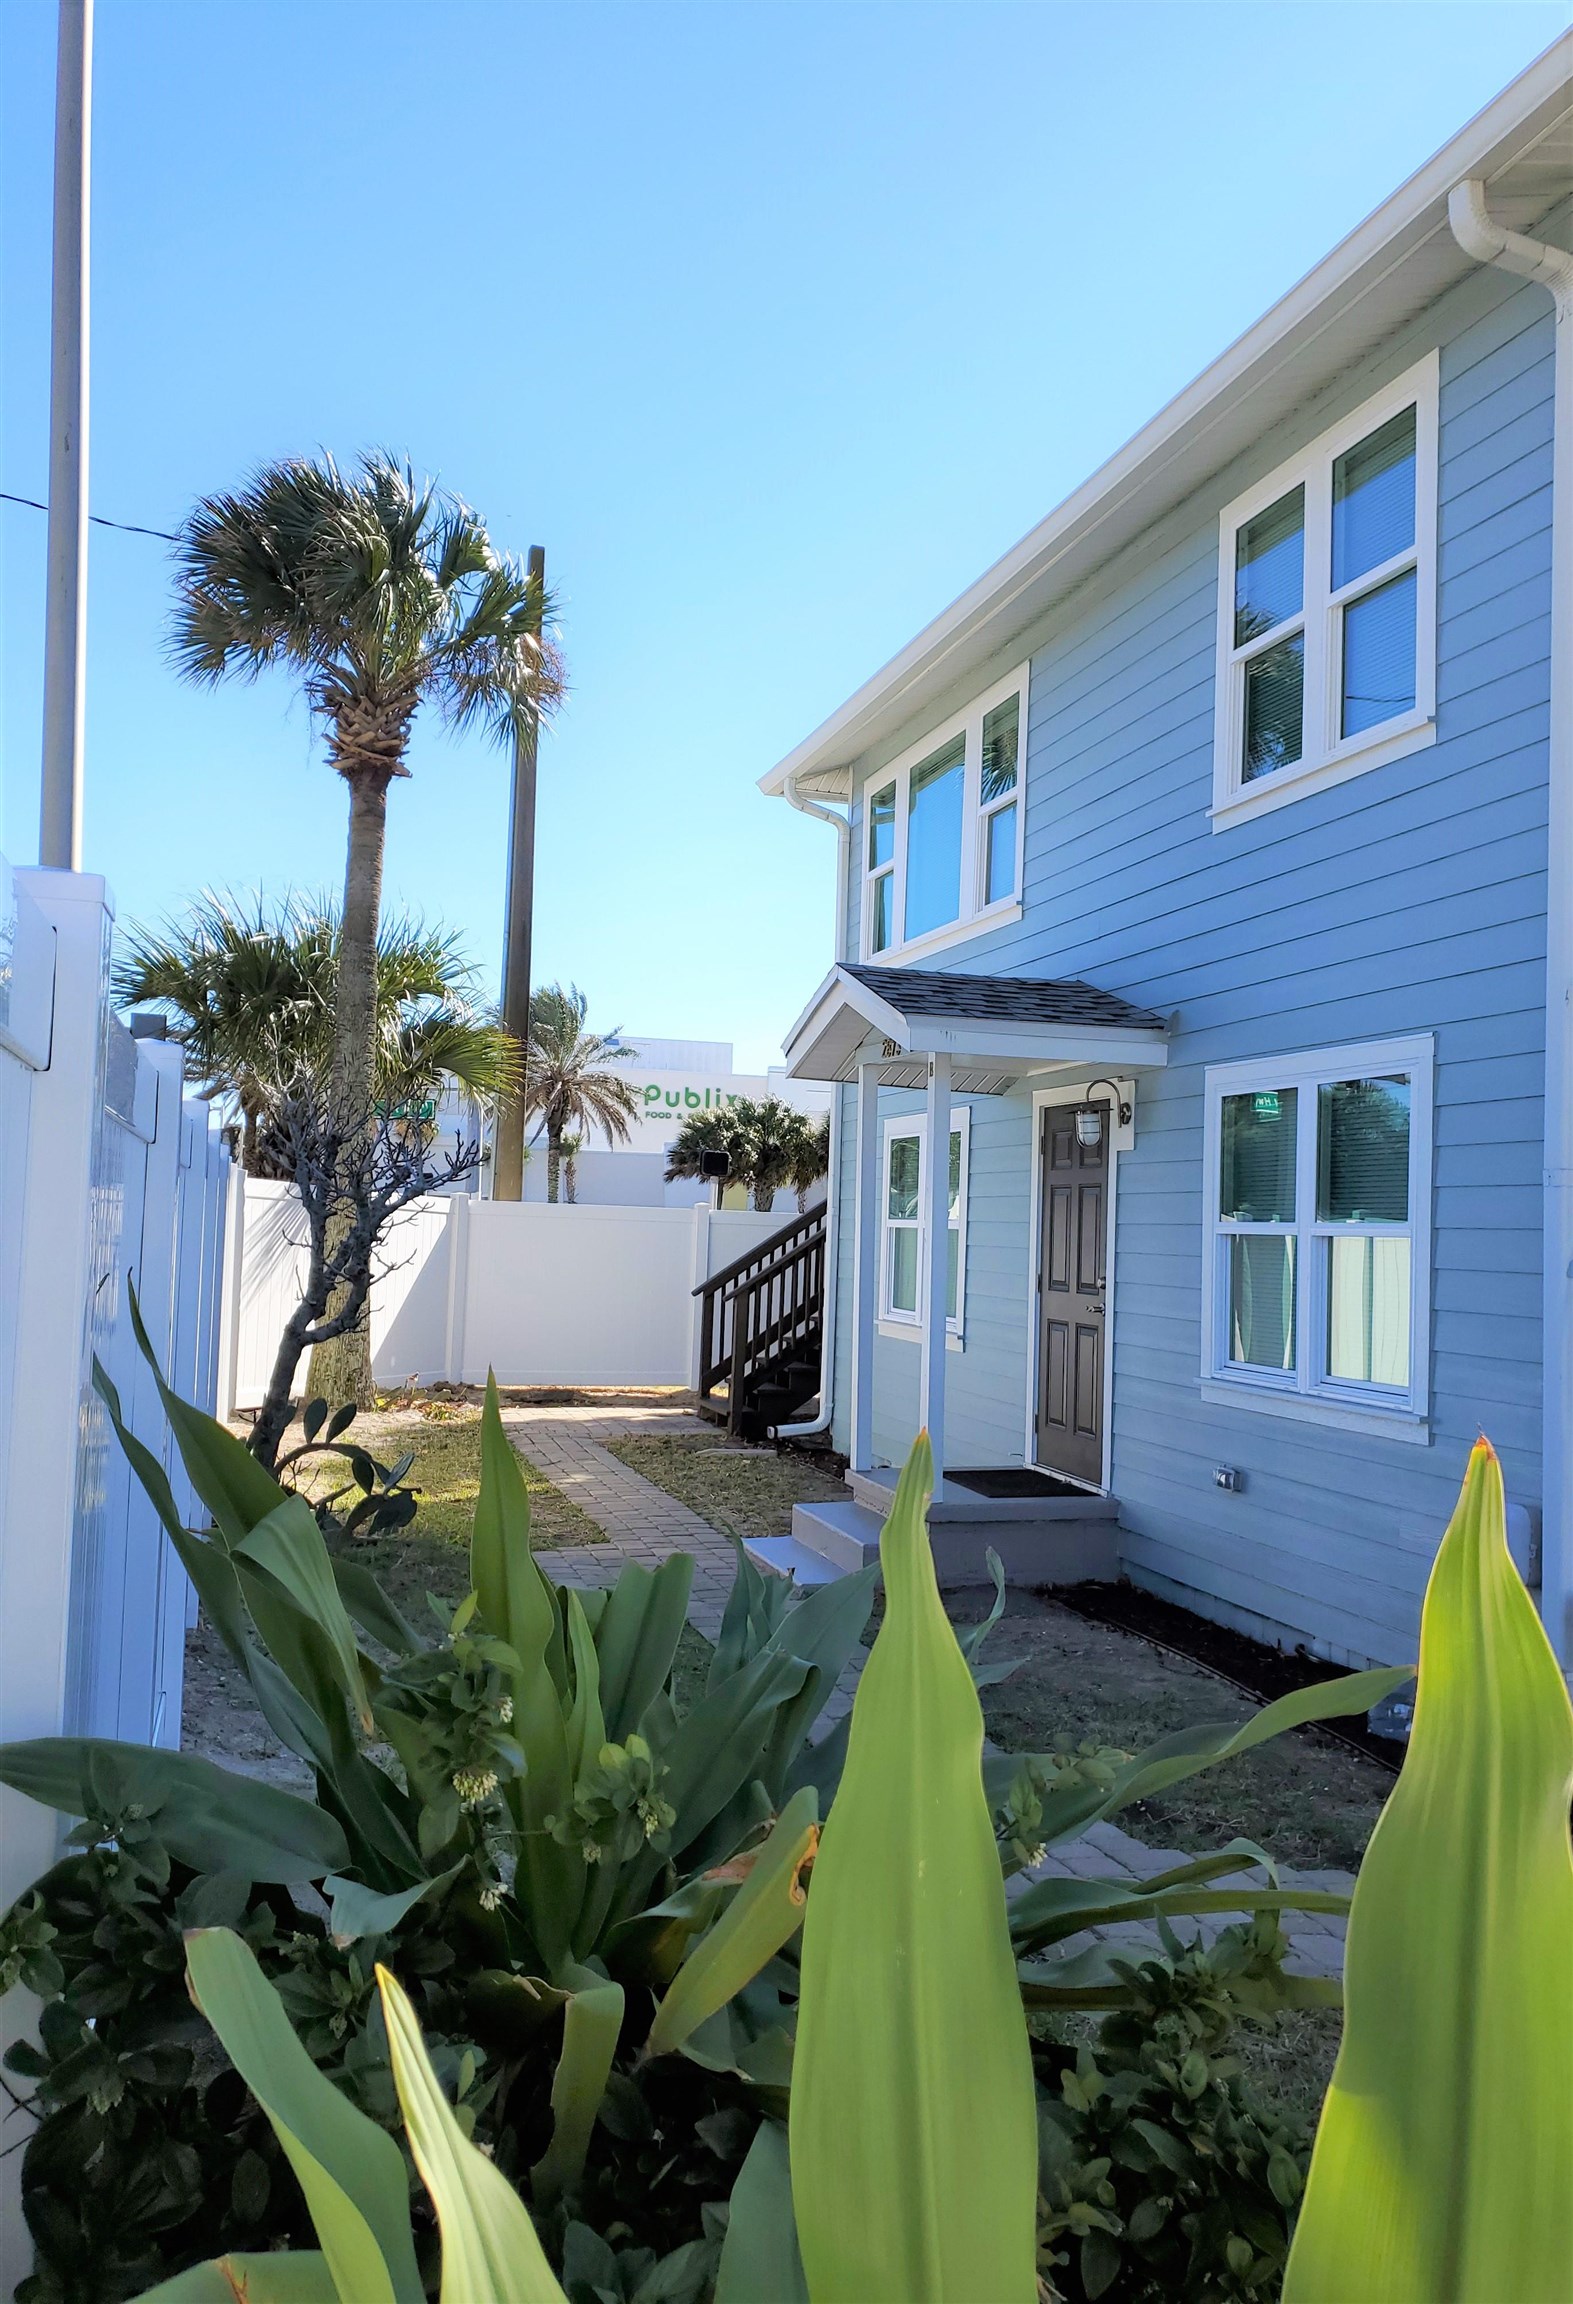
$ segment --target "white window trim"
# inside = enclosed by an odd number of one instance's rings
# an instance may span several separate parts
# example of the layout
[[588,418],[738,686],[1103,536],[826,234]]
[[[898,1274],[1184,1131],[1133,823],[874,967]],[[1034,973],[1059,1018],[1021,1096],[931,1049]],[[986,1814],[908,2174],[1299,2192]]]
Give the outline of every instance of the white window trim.
[[[1392,761],[1435,741],[1437,464],[1439,356],[1435,349],[1379,394],[1223,509],[1220,519],[1216,659],[1213,830],[1218,831]],[[1241,781],[1244,695],[1243,657],[1234,640],[1236,540],[1239,529],[1298,484],[1305,487],[1304,698],[1304,746],[1301,760],[1247,784]],[[1411,404],[1416,408],[1416,515],[1414,548],[1335,592],[1331,588],[1332,474],[1336,458]],[[1416,703],[1411,710],[1345,740],[1337,736],[1342,681],[1338,642],[1342,604],[1413,564],[1416,570]],[[1288,618],[1281,630],[1291,632],[1297,619]]]
[[[862,787],[858,834],[862,862],[859,948],[862,961],[885,965],[923,956],[1022,918],[1029,689],[1029,666],[1025,663],[867,778]],[[962,733],[966,740],[958,918],[908,941],[905,937],[905,895],[910,778],[912,770]],[[1005,800],[986,810],[981,798],[982,728],[986,715],[1015,693],[1020,699],[1017,774],[1014,799],[1016,810],[1015,886],[1012,894],[987,905],[982,901],[986,851],[982,835],[986,820]],[[894,782],[896,789],[892,863],[873,873],[868,868],[869,806],[873,796]],[[891,942],[881,950],[872,949],[872,884],[882,871],[892,876]]]
[[[877,1216],[877,1325],[879,1334],[896,1339],[920,1340],[926,1328],[920,1312],[907,1313],[891,1306],[889,1287],[890,1258],[889,1181],[891,1145],[896,1138],[917,1137],[920,1163],[919,1212],[913,1228],[918,1232],[920,1272],[927,1219],[927,1115],[921,1112],[886,1117],[882,1123]],[[947,1348],[957,1351],[963,1347],[966,1301],[967,1247],[970,1170],[970,1106],[957,1103],[951,1108],[950,1127],[960,1138],[960,1168],[958,1222],[958,1280],[956,1316],[947,1318]]]
[[[1434,1039],[1424,1036],[1355,1044],[1207,1067],[1205,1086],[1201,1393],[1207,1402],[1425,1443],[1428,1439]],[[1226,1260],[1218,1244],[1232,1235],[1219,1216],[1222,1104],[1225,1096],[1277,1088],[1310,1089],[1323,1082],[1403,1071],[1411,1082],[1409,1187],[1411,1258],[1410,1383],[1407,1392],[1317,1377],[1323,1348],[1323,1257],[1303,1251],[1323,1231],[1314,1218],[1316,1097],[1301,1094],[1296,1169],[1296,1332],[1302,1343],[1293,1375],[1242,1369],[1227,1362]],[[1306,1145],[1310,1145],[1310,1200],[1305,1203]]]

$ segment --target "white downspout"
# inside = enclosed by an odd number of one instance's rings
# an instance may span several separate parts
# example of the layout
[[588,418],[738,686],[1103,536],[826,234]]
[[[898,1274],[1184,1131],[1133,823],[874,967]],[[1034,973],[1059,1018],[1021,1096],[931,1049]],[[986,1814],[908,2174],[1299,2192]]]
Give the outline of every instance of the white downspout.
[[[838,1087],[832,1096],[827,1187],[824,1293],[825,1312],[821,1351],[819,1411],[815,1419],[777,1426],[777,1438],[811,1438],[829,1431],[833,1416],[839,1217],[838,1195],[841,1149],[841,1092]],[[844,926],[851,833],[850,811],[845,815],[800,792],[796,773],[785,778],[784,796],[796,810],[831,824],[838,835],[834,953],[839,960]]]
[[1483,182],[1470,179],[1452,188],[1448,217],[1454,237],[1468,256],[1540,282],[1554,296],[1555,326],[1548,812],[1547,958],[1543,1234],[1543,1467],[1542,1620],[1565,1673],[1573,1662],[1573,1372],[1573,254],[1507,229],[1489,216]]

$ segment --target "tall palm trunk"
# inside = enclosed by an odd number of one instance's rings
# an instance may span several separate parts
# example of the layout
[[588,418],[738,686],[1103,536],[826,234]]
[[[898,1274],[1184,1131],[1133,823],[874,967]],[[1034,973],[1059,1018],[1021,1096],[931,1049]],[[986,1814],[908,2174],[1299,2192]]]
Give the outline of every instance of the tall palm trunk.
[[547,1199],[550,1204],[558,1203],[563,1130],[561,1122],[548,1117],[546,1123],[547,1145]]
[[[377,943],[385,841],[386,793],[390,771],[381,766],[349,774],[351,802],[334,1010],[334,1037],[330,1091],[336,1117],[345,1127],[356,1127],[369,1111],[375,1070]],[[307,1397],[325,1397],[332,1408],[353,1401],[359,1408],[370,1408],[373,1398],[368,1312],[353,1329],[312,1351],[306,1387]]]

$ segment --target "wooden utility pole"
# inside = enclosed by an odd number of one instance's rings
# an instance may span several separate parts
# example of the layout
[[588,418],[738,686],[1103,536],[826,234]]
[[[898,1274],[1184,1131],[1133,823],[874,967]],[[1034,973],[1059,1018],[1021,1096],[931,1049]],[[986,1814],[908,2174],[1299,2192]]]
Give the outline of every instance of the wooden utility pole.
[[92,0],[59,0],[54,162],[49,477],[42,766],[39,857],[42,866],[80,870],[85,702],[89,326],[88,322],[90,121]]
[[[502,1022],[521,1046],[527,1046],[529,1023],[539,711],[532,708],[514,742],[503,967]],[[522,1092],[499,1104],[493,1159],[492,1198],[517,1202],[523,1198],[525,1100]],[[527,573],[544,599],[545,548],[533,545],[528,554]]]

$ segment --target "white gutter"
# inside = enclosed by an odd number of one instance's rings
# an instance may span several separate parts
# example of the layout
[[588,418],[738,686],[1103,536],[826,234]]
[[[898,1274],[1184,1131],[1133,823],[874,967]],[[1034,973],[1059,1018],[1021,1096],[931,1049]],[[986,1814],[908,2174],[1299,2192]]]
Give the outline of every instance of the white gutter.
[[[810,1438],[828,1432],[832,1424],[839,1222],[838,1193],[840,1165],[842,1092],[839,1086],[833,1090],[829,1134],[824,1281],[824,1308],[820,1371],[819,1412],[814,1419],[776,1427],[777,1438]],[[783,794],[796,810],[831,824],[838,835],[834,953],[839,960],[845,914],[851,835],[850,811],[845,815],[800,792],[796,774],[786,777]]]
[[1549,665],[1547,950],[1543,1246],[1543,1507],[1541,1610],[1545,1628],[1566,1673],[1573,1656],[1573,1362],[1573,254],[1505,228],[1490,217],[1480,179],[1458,183],[1449,195],[1449,223],[1465,254],[1545,285],[1553,295],[1555,312],[1553,500]]

